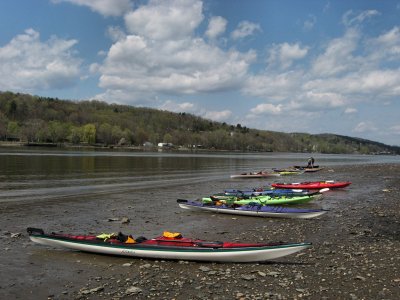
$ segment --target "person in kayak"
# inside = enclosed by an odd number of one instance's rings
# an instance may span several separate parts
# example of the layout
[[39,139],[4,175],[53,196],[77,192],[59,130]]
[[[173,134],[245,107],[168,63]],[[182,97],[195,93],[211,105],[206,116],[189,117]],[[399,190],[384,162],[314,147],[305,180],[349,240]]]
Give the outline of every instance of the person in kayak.
[[308,160],[307,168],[313,168],[314,167],[314,163],[315,161],[313,157],[310,157]]

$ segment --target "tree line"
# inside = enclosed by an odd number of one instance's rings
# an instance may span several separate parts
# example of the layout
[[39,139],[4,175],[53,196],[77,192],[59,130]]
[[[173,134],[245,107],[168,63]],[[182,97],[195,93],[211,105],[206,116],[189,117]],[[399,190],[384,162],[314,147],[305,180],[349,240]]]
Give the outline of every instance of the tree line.
[[272,151],[336,153],[374,153],[383,152],[400,153],[399,147],[393,147],[375,142],[348,137],[328,134],[322,135],[312,135],[304,133],[283,133],[270,131],[251,129],[239,124],[234,125],[208,120],[188,113],[176,113],[154,109],[112,104],[96,100],[86,101],[73,101],[8,92],[0,92],[0,140],[7,141],[20,141],[28,143],[37,143],[105,145],[136,146],[141,146],[145,143],[156,145],[160,142],[168,143],[188,148],[201,148],[221,150],[256,151]]

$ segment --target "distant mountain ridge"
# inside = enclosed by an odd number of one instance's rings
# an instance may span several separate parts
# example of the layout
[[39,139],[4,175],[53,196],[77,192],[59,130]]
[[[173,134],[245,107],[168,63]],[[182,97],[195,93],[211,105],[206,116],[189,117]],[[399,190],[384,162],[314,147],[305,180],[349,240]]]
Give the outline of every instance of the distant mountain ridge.
[[88,101],[74,101],[9,92],[0,92],[0,140],[7,141],[22,141],[27,143],[46,144],[78,144],[128,146],[156,146],[160,142],[186,149],[201,148],[219,150],[244,151],[293,152],[346,153],[375,154],[400,154],[400,147],[386,145],[381,143],[363,139],[326,133],[325,134],[288,133],[251,129],[239,124],[234,125],[208,120],[188,113],[176,113],[148,108],[143,108],[124,105],[110,104],[96,100]]

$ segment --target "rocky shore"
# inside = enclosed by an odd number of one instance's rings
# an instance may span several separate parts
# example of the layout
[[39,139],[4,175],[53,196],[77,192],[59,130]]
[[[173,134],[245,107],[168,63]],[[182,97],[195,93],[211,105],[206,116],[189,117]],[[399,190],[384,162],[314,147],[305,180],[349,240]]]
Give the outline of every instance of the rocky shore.
[[[256,218],[181,211],[176,204],[176,197],[189,198],[220,190],[231,182],[227,181],[200,183],[195,189],[191,186],[183,186],[160,190],[144,190],[132,195],[115,195],[103,197],[25,204],[8,202],[0,203],[0,250],[1,258],[0,299],[399,299],[400,288],[400,164],[384,165],[359,165],[328,168],[306,179],[321,178],[330,178],[353,181],[352,186],[343,190],[326,192],[324,199],[310,205],[331,209],[328,213],[316,219],[302,220]],[[72,233],[122,232],[153,237],[164,230],[179,231],[184,235],[210,240],[234,240],[246,242],[283,241],[292,242],[308,241],[313,243],[313,248],[275,261],[248,264],[150,260],[104,256],[39,246],[30,242],[25,230],[29,226],[40,227],[48,231],[62,231]],[[132,196],[141,199],[132,204]],[[243,188],[250,183],[239,181]]]

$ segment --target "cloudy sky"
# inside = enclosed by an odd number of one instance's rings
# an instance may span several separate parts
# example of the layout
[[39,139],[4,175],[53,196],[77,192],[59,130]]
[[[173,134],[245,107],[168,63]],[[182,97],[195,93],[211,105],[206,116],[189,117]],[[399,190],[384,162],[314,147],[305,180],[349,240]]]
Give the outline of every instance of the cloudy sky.
[[0,89],[74,100],[97,99],[112,103],[151,107],[171,111],[192,113],[212,120],[261,129],[287,132],[332,133],[364,138],[392,145],[400,145],[400,0],[362,0],[344,1],[311,0],[305,1],[271,0],[76,0],[0,0]]

